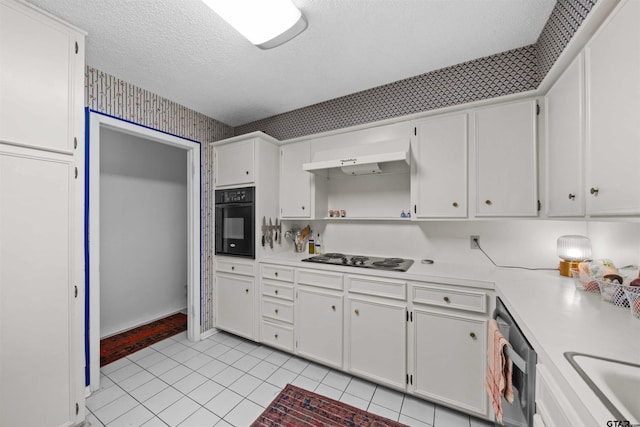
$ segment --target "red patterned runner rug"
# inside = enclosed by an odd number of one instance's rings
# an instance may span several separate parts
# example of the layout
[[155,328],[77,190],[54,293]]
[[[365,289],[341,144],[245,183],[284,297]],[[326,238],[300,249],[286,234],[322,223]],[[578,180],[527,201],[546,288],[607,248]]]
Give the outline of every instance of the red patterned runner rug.
[[104,366],[112,362],[127,356],[153,344],[187,330],[187,315],[180,313],[173,315],[101,340],[100,343],[100,367]]
[[406,427],[405,425],[343,403],[288,384],[257,419],[253,422],[252,427],[286,427],[309,426],[320,427],[339,426],[362,427]]

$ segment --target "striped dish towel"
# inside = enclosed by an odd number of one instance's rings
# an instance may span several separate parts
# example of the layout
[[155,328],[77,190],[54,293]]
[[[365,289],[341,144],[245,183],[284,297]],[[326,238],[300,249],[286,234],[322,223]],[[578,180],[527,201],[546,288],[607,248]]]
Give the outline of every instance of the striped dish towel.
[[505,400],[510,403],[513,403],[512,374],[512,361],[505,354],[505,346],[511,346],[501,333],[495,319],[490,319],[488,331],[489,332],[487,354],[487,372],[485,382],[485,387],[491,400],[496,417],[497,423],[503,424],[502,415],[502,404],[501,399],[504,395]]

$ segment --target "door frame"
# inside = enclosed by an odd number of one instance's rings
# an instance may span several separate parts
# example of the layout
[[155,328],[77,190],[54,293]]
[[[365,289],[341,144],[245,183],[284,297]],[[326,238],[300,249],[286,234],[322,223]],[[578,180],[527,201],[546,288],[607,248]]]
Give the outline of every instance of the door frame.
[[98,390],[100,382],[100,232],[100,128],[107,128],[131,135],[185,150],[187,155],[187,314],[187,338],[192,341],[199,341],[201,337],[201,215],[201,146],[199,142],[174,135],[88,109],[88,125],[86,138],[87,180],[85,184],[87,190],[85,204],[87,211],[85,215],[87,223],[85,227],[86,257],[86,295],[88,295],[88,311],[85,321],[85,336],[89,343],[86,347],[87,383],[90,392]]

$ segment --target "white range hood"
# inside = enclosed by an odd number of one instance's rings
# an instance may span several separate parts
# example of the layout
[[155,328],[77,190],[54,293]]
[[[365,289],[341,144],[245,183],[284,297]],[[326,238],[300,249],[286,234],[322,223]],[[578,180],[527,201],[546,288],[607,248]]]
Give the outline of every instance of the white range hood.
[[410,163],[409,146],[409,140],[396,140],[356,145],[332,150],[318,151],[313,155],[312,162],[303,164],[303,170],[313,173],[325,175],[331,170],[340,169],[344,174],[355,175],[379,174],[389,167],[397,168],[399,166],[407,169]]

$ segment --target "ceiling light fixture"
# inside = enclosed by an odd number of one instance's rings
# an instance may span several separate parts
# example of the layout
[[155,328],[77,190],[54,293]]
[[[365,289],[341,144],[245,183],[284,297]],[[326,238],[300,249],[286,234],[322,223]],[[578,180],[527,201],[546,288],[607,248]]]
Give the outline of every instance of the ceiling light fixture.
[[299,9],[289,0],[203,0],[205,3],[253,44],[262,49],[269,49],[289,41],[307,28],[307,22]]

